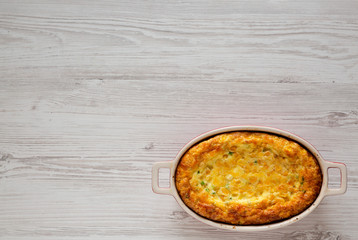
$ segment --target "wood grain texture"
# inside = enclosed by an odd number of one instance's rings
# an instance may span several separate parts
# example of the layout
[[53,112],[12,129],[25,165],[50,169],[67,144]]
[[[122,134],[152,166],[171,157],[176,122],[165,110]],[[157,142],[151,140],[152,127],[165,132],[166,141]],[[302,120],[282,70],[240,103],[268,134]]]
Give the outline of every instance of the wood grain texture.
[[[31,0],[27,1],[0,1],[0,239],[273,239],[355,239],[358,234],[357,202],[358,198],[358,59],[358,1],[299,1],[294,3],[286,1],[123,1],[65,1]],[[326,160],[344,162],[348,168],[348,192],[341,196],[327,197],[316,210],[305,219],[288,227],[263,233],[236,233],[214,229],[191,218],[178,205],[172,197],[153,194],[151,188],[151,168],[154,162],[172,160],[183,145],[198,134],[218,127],[241,124],[253,124],[273,126],[296,133],[315,145]],[[334,171],[329,179],[333,186],[338,186],[339,175]]]

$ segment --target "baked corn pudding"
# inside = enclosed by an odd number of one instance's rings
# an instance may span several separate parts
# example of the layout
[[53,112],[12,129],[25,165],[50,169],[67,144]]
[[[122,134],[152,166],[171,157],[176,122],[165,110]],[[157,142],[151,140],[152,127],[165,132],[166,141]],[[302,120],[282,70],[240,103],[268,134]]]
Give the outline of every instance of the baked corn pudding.
[[310,206],[319,194],[322,182],[322,174],[317,160],[303,147],[294,141],[272,134],[257,132],[232,132],[218,135],[201,142],[192,147],[183,155],[176,170],[175,183],[180,196],[186,205],[198,214],[211,220],[237,225],[250,225],[265,224],[289,218],[300,213]]

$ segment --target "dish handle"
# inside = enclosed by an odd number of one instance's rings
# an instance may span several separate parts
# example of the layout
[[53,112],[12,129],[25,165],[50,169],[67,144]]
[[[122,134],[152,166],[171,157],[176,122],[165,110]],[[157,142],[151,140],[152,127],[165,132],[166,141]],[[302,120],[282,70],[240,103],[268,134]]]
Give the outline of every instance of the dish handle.
[[339,188],[333,189],[328,187],[328,181],[330,180],[327,180],[326,196],[334,195],[338,195],[343,194],[346,192],[347,188],[347,169],[345,164],[341,163],[334,162],[330,162],[326,161],[325,164],[325,170],[328,177],[328,169],[331,168],[338,168],[340,171],[341,179],[341,183]]
[[172,194],[171,183],[170,178],[169,181],[169,188],[165,188],[159,187],[159,169],[162,168],[169,168],[171,172],[172,170],[172,161],[169,161],[165,162],[160,162],[154,163],[153,167],[152,168],[152,188],[153,192],[160,194],[165,194],[170,195]]

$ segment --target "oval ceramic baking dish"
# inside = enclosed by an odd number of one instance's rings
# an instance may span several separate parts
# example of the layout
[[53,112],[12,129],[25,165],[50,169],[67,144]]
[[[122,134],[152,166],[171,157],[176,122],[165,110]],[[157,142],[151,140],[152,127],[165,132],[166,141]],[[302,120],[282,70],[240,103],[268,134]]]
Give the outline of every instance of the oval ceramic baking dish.
[[[325,196],[342,194],[346,192],[347,186],[347,175],[346,167],[343,163],[329,162],[324,160],[316,149],[309,143],[303,139],[289,132],[269,127],[259,126],[234,126],[230,127],[226,127],[207,132],[195,138],[185,145],[179,152],[173,161],[155,163],[152,170],[152,188],[155,193],[171,195],[175,198],[178,203],[188,214],[202,222],[218,228],[239,231],[260,231],[274,229],[292,224],[293,223],[300,220],[309,214],[315,209]],[[183,155],[192,147],[196,144],[204,140],[219,134],[233,132],[237,131],[243,131],[260,132],[274,134],[294,141],[305,147],[317,160],[319,164],[323,178],[320,193],[312,204],[304,211],[297,215],[282,221],[268,224],[247,226],[235,225],[212,221],[199,215],[189,208],[185,204],[179,195],[175,183],[175,177],[176,169]],[[339,188],[335,189],[328,188],[328,168],[339,168],[341,175],[341,183]],[[160,168],[170,168],[170,188],[161,188],[158,184]]]

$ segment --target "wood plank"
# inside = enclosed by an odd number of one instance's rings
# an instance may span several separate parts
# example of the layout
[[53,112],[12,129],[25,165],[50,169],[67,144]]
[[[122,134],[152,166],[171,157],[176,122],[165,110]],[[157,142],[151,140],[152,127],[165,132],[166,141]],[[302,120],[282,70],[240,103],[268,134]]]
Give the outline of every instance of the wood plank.
[[[355,146],[358,140],[358,6],[356,1],[302,1],[295,3],[280,1],[224,1],[218,2],[196,1],[169,2],[165,1],[140,2],[126,1],[59,1],[42,0],[20,1],[0,1],[0,239],[174,239],[255,239],[260,238],[275,239],[353,239],[357,236],[358,160],[358,150]],[[327,197],[315,211],[303,220],[288,227],[261,233],[239,233],[215,229],[198,222],[183,211],[171,196],[155,195],[151,189],[151,168],[154,162],[172,160],[184,144],[199,134],[218,127],[243,124],[266,125],[288,130],[305,138],[317,148],[326,160],[342,162],[348,166],[348,192],[341,196]],[[335,187],[339,185],[340,177],[337,171],[330,174],[330,183]],[[163,177],[161,185],[168,181]]]

